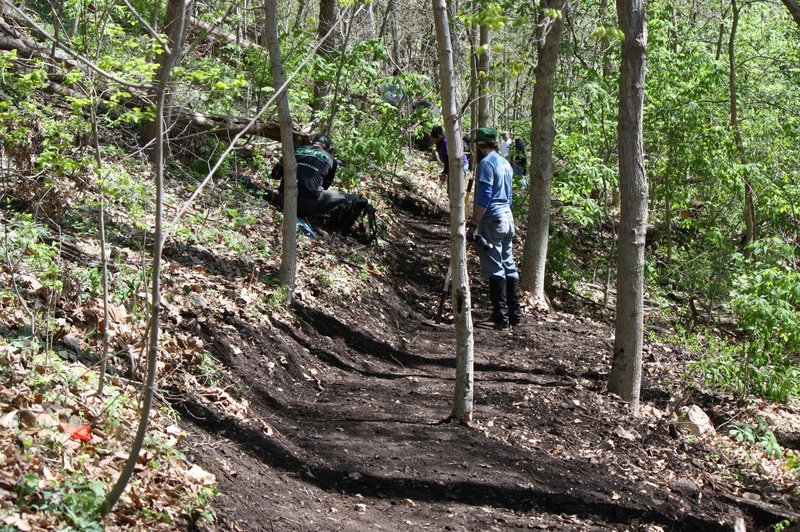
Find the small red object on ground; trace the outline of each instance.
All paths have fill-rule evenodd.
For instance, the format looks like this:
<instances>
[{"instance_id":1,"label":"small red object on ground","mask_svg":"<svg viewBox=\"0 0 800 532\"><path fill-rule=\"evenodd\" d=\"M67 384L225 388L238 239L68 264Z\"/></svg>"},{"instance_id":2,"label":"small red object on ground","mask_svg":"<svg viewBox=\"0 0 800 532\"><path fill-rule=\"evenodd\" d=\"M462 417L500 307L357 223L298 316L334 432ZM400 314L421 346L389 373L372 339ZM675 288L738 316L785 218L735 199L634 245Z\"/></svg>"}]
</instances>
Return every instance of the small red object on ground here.
<instances>
[{"instance_id":1,"label":"small red object on ground","mask_svg":"<svg viewBox=\"0 0 800 532\"><path fill-rule=\"evenodd\" d=\"M83 425L78 427L73 431L71 435L71 439L77 440L85 442L90 442L92 438L91 431L91 427L88 425Z\"/></svg>"}]
</instances>

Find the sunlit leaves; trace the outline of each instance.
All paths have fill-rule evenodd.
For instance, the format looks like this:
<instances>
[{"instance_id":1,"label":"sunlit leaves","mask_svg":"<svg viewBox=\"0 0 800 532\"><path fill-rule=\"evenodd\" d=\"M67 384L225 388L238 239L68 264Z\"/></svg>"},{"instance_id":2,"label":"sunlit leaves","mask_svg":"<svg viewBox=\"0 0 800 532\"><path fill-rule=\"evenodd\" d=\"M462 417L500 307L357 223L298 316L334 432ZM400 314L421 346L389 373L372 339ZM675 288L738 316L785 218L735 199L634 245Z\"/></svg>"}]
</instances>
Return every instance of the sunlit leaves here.
<instances>
[{"instance_id":1,"label":"sunlit leaves","mask_svg":"<svg viewBox=\"0 0 800 532\"><path fill-rule=\"evenodd\" d=\"M621 42L624 40L624 34L619 28L615 27L598 26L595 30L590 36L593 39L606 39L613 40Z\"/></svg>"}]
</instances>

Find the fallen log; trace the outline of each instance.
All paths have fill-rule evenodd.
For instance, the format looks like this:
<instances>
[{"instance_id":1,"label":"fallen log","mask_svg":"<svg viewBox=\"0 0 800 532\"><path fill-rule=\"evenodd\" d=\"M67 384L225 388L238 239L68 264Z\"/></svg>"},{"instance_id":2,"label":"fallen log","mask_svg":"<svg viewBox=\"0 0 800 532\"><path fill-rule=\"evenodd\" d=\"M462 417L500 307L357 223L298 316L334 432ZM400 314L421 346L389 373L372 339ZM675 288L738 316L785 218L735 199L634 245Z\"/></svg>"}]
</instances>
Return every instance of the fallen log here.
<instances>
[{"instance_id":1,"label":"fallen log","mask_svg":"<svg viewBox=\"0 0 800 532\"><path fill-rule=\"evenodd\" d=\"M216 41L217 44L226 45L233 45L245 48L262 47L259 44L246 38L232 34L219 27L219 25L204 22L192 16L189 21L190 25L200 34L202 38Z\"/></svg>"},{"instance_id":2,"label":"fallen log","mask_svg":"<svg viewBox=\"0 0 800 532\"><path fill-rule=\"evenodd\" d=\"M172 116L178 131L187 130L196 133L212 134L218 137L230 140L246 128L251 119L244 117L236 117L207 114L183 107L173 107ZM89 73L87 66L59 50L41 44L0 19L0 50L16 50L21 57L28 58L53 59L57 63L68 69L76 69ZM280 127L278 122L258 120L247 131L247 135L259 136L280 141ZM124 102L129 106L143 107L148 105L147 94L143 91L137 91L128 87L131 96ZM50 91L54 93L72 95L76 92L53 81L57 76L50 75ZM309 143L310 135L301 131L295 126L293 130L294 141L296 145ZM100 81L98 94L104 93L104 84Z\"/></svg>"},{"instance_id":3,"label":"fallen log","mask_svg":"<svg viewBox=\"0 0 800 532\"><path fill-rule=\"evenodd\" d=\"M212 134L225 139L230 140L242 131L246 127L250 120L245 118L206 114L184 108L179 107L173 109L173 121L177 129L189 132ZM279 123L257 120L248 130L246 134L260 136L277 141L281 140ZM293 137L295 145L308 144L310 140L310 134L298 130L295 125L293 129Z\"/></svg>"}]
</instances>

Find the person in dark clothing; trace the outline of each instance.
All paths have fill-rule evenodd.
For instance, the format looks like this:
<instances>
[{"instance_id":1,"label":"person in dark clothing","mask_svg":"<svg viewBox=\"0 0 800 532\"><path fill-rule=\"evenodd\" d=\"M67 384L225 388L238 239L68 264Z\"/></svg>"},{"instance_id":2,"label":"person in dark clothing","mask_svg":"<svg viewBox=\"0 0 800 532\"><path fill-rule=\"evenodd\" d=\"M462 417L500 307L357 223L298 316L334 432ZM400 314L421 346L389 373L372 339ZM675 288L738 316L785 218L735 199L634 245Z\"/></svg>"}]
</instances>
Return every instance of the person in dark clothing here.
<instances>
[{"instance_id":1,"label":"person in dark clothing","mask_svg":"<svg viewBox=\"0 0 800 532\"><path fill-rule=\"evenodd\" d=\"M476 247L484 276L489 280L490 297L493 308L490 321L497 330L519 324L522 316L519 293L519 276L513 256L512 244L515 233L515 227L511 208L513 196L512 191L512 183L513 171L508 161L497 152L498 147L496 130L489 128L479 128L476 133L477 151L481 157L476 174L476 188L472 215L467 232L467 240L472 242L480 241L482 245Z\"/></svg>"},{"instance_id":2,"label":"person in dark clothing","mask_svg":"<svg viewBox=\"0 0 800 532\"><path fill-rule=\"evenodd\" d=\"M446 140L442 126L433 126L431 133L431 139L435 145L435 155L437 160L443 167L441 178L442 183L449 175L449 160L447 140ZM465 172L468 168L468 161L465 153L462 156L462 165Z\"/></svg>"},{"instance_id":3,"label":"person in dark clothing","mask_svg":"<svg viewBox=\"0 0 800 532\"><path fill-rule=\"evenodd\" d=\"M512 167L515 176L520 176L520 180L519 180L521 188L526 189L527 187L527 159L524 141L518 136L514 141L514 146L511 152Z\"/></svg>"},{"instance_id":4,"label":"person in dark clothing","mask_svg":"<svg viewBox=\"0 0 800 532\"><path fill-rule=\"evenodd\" d=\"M369 208L369 201L362 196L343 193L329 189L334 180L339 161L331 154L331 140L327 135L319 134L312 137L312 145L295 148L295 156L297 163L297 184L298 188L297 211L298 218L305 218L311 226L320 227L347 235L356 221L365 209ZM273 169L271 177L275 179L281 179L279 191L283 193L283 165L281 161Z\"/></svg>"}]
</instances>

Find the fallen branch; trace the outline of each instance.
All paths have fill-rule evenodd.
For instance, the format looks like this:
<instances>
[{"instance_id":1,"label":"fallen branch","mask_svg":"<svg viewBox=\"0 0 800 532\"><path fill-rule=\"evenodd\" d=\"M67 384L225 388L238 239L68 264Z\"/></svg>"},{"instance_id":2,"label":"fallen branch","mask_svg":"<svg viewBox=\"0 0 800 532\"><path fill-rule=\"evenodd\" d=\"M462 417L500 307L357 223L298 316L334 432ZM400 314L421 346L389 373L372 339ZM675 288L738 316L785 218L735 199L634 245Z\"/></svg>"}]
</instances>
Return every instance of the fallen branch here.
<instances>
[{"instance_id":1,"label":"fallen branch","mask_svg":"<svg viewBox=\"0 0 800 532\"><path fill-rule=\"evenodd\" d=\"M241 37L221 29L218 24L212 24L204 22L196 18L192 17L189 24L200 31L204 39L212 39L221 45L225 45L229 44L245 48L250 48L257 47L262 48L261 45L246 38Z\"/></svg>"},{"instance_id":2,"label":"fallen branch","mask_svg":"<svg viewBox=\"0 0 800 532\"><path fill-rule=\"evenodd\" d=\"M761 525L770 525L783 520L788 520L794 523L800 522L800 514L797 513L787 508L764 502L741 497L721 491L719 493L722 498L738 506L747 512Z\"/></svg>"},{"instance_id":3,"label":"fallen branch","mask_svg":"<svg viewBox=\"0 0 800 532\"><path fill-rule=\"evenodd\" d=\"M278 122L269 122L257 119L249 128L250 119L246 118L205 114L185 108L173 108L173 120L177 128L192 132L212 134L229 140L238 135L244 134L260 136L274 140L280 141L280 128ZM308 134L300 131L295 126L293 136L296 145L308 144L310 138Z\"/></svg>"},{"instance_id":4,"label":"fallen branch","mask_svg":"<svg viewBox=\"0 0 800 532\"><path fill-rule=\"evenodd\" d=\"M179 128L196 133L211 134L229 140L245 131L247 135L260 136L273 140L280 141L280 129L277 122L258 120L248 128L249 118L225 116L207 114L183 107L177 107L172 110L174 119ZM53 48L42 45L11 26L0 20L0 50L16 50L20 57L45 59L51 58L68 69L87 70L84 64L57 50L53 56ZM60 95L80 96L75 91L58 83L51 74L49 91ZM134 94L138 91L132 91L132 96L127 100L127 104L139 107L148 105L148 101L143 94ZM294 127L294 140L296 145L308 144L309 135ZM100 92L104 89L101 83Z\"/></svg>"}]
</instances>

